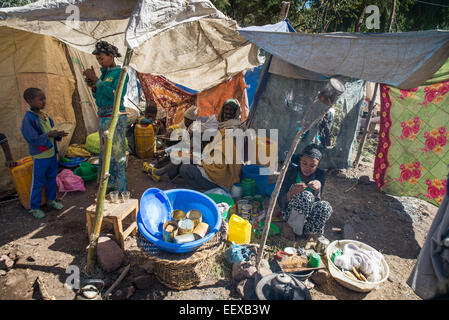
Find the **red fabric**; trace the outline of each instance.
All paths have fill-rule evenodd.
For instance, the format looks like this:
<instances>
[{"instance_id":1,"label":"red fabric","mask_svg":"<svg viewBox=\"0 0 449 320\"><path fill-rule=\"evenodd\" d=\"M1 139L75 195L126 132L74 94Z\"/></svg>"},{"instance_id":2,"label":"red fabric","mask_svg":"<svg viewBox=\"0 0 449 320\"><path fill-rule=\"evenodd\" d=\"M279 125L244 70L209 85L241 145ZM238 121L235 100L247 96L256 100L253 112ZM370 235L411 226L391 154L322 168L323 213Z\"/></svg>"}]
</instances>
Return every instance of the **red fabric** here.
<instances>
[{"instance_id":1,"label":"red fabric","mask_svg":"<svg viewBox=\"0 0 449 320\"><path fill-rule=\"evenodd\" d=\"M197 94L197 106L199 110L199 117L213 115L217 116L221 110L222 106L226 100L233 98L239 101L241 106L241 121L245 121L249 112L246 85L243 73L240 73L231 79L220 84L210 89L201 92Z\"/></svg>"},{"instance_id":2,"label":"red fabric","mask_svg":"<svg viewBox=\"0 0 449 320\"><path fill-rule=\"evenodd\" d=\"M146 101L154 100L158 107L165 109L167 116L167 121L166 125L170 126L177 123L176 114L178 115L191 106L195 105L195 96L179 88L175 85L161 76L156 76L148 74L137 73Z\"/></svg>"}]
</instances>

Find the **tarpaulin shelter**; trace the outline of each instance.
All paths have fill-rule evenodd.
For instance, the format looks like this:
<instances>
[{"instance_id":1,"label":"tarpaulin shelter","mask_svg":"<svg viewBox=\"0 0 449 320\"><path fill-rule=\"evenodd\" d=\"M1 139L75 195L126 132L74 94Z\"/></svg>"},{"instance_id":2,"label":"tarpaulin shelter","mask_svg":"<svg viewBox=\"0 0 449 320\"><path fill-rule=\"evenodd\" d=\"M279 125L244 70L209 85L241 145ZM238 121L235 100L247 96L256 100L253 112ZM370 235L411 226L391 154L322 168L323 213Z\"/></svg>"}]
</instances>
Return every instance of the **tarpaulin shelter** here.
<instances>
[{"instance_id":1,"label":"tarpaulin shelter","mask_svg":"<svg viewBox=\"0 0 449 320\"><path fill-rule=\"evenodd\" d=\"M254 123L257 127L269 125L260 121L278 121L278 125L284 128L291 124L284 134L285 138L291 137L297 130L301 118L294 114L312 101L303 98L301 92L318 92L320 78L335 75L379 83L382 87L380 100L382 105L380 141L376 158L376 170L373 175L379 186L391 194L416 196L437 204L447 184L446 180L448 157L447 137L449 117L449 106L446 98L449 76L448 69L444 67L449 57L449 31L439 30L397 33L342 33L312 34L268 31L261 27L239 28L239 33L271 54L274 58L269 67L270 77L265 89L260 95L260 109L265 109L261 114L266 114L274 109L276 114L285 115L283 121L261 115L256 111ZM338 149L327 154L333 159L338 158ZM292 118L297 119L299 123L286 122ZM314 80L302 84L304 78ZM355 94L350 94L351 99L358 99ZM357 109L353 118L358 121ZM280 151L285 150L287 146L280 146ZM413 130L420 132L421 136L414 134ZM387 172L391 166L389 179ZM421 173L424 162L426 167ZM303 141L307 144L307 136ZM408 146L412 142L414 147ZM272 62L276 59L276 65Z\"/></svg>"},{"instance_id":2,"label":"tarpaulin shelter","mask_svg":"<svg viewBox=\"0 0 449 320\"><path fill-rule=\"evenodd\" d=\"M273 55L267 61L268 66L267 71L262 77L259 83L259 89L254 97L251 112L253 112L251 127L255 129L278 129L278 155L280 160L284 160L291 143L291 139L299 129L303 118L307 116L312 119L318 116L323 111L318 108L311 107L312 102L319 92L326 84L329 78L328 76L307 70L291 64ZM340 98L338 102L342 109L342 119L335 147L327 150L327 154L332 154L332 157L326 155L321 164L323 168L347 168L354 148L358 125L357 121L364 98L365 86L365 81L357 79L348 78L345 92ZM296 32L286 20L275 24L258 27L250 27L239 30L259 30L259 32L291 33ZM307 132L297 149L295 153L300 153L303 147L312 142L318 135L318 125Z\"/></svg>"},{"instance_id":3,"label":"tarpaulin shelter","mask_svg":"<svg viewBox=\"0 0 449 320\"><path fill-rule=\"evenodd\" d=\"M132 48L134 52L130 67L141 73L163 76L171 81L199 91L211 88L248 69L252 69L260 64L258 57L258 48L238 34L236 22L226 17L207 0L162 0L158 1L140 0L102 0L98 1L88 0L62 1L42 0L22 7L12 8L1 8L0 13L0 26L23 31L29 37L40 35L33 52L34 68L19 69L30 64L14 65L12 59L18 56L12 54L17 45L13 40L9 51L4 51L2 62L9 68L1 68L3 77L6 73L2 70L8 70L9 76L17 78L17 86L11 87L9 92L17 92L15 99L8 101L7 110L13 110L8 127L13 125L18 129L26 107L24 101L19 101L25 86L31 86L30 82L19 83L26 72L36 76L39 72L48 77L60 76L64 80L48 82L43 86L47 94L47 106L54 105L57 110L46 109L56 121L74 120L73 109L68 107L71 103L75 82L79 93L83 114L88 120L83 123L93 130L96 121L89 107L82 105L90 96L88 89L77 86L83 82L81 75L83 70L95 64L95 57L90 55L98 40L105 40L113 44L124 54L126 47ZM6 131L15 158L27 155L25 143L21 135ZM67 59L63 56L61 43L67 44L73 68L71 72ZM0 176L2 181L1 190L9 183L9 175L5 169L1 169ZM57 117L64 113L60 110L64 105L73 112L61 119ZM59 52L48 44L60 45Z\"/></svg>"}]
</instances>

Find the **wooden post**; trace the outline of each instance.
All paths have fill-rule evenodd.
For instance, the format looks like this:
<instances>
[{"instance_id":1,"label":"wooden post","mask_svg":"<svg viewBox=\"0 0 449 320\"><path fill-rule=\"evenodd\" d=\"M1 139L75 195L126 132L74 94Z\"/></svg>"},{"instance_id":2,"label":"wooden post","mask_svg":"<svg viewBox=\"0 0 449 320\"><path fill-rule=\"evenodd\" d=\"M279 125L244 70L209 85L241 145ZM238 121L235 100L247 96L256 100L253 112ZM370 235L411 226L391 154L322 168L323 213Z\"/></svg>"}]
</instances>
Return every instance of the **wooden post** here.
<instances>
[{"instance_id":1,"label":"wooden post","mask_svg":"<svg viewBox=\"0 0 449 320\"><path fill-rule=\"evenodd\" d=\"M263 68L261 72L256 90L255 94L254 95L253 104L251 108L250 113L247 120L246 121L248 127L251 127L252 121L253 118L257 107L257 104L255 99L257 96L260 90L262 80L265 75L268 71L268 69L270 65L272 55L269 53L267 53ZM290 2L283 1L281 5L281 10L278 22L280 22L286 19L287 18L290 6Z\"/></svg>"},{"instance_id":2,"label":"wooden post","mask_svg":"<svg viewBox=\"0 0 449 320\"><path fill-rule=\"evenodd\" d=\"M271 196L268 208L263 232L262 237L262 242L257 253L256 260L256 268L259 269L260 262L262 258L263 253L266 243L272 219L272 216L277 199L291 161L291 159L296 149L302 138L303 134L315 126L326 114L333 104L331 103L328 107L322 114L309 124L303 121L301 128L297 133L291 145L283 165L282 167L273 192ZM314 104L318 103L318 99L315 99L309 110L311 110Z\"/></svg>"},{"instance_id":3,"label":"wooden post","mask_svg":"<svg viewBox=\"0 0 449 320\"><path fill-rule=\"evenodd\" d=\"M106 140L102 162L101 179L97 195L95 218L92 232L89 236L89 243L86 272L90 275L92 272L95 264L98 241L103 217L104 203L108 180L112 147L115 129L118 121L121 98L129 64L133 51L128 48L125 56L123 65L120 76L119 82L115 91L114 92L114 101L113 112L111 122L108 128L104 133Z\"/></svg>"},{"instance_id":4,"label":"wooden post","mask_svg":"<svg viewBox=\"0 0 449 320\"><path fill-rule=\"evenodd\" d=\"M256 260L256 268L259 269L260 262L262 258L271 223L274 207L291 161L291 159L296 149L302 138L303 134L315 126L325 115L345 89L343 84L338 85L338 80L332 84L332 78L329 82L329 86L324 88L317 96L310 107L308 109L308 113L302 118L304 119L301 124L301 129L297 132L286 157L279 176L277 179L275 187L270 199L269 206L267 212L262 238L262 242L257 253ZM321 101L328 107L314 120L309 122L308 119L313 110L313 106Z\"/></svg>"},{"instance_id":5,"label":"wooden post","mask_svg":"<svg viewBox=\"0 0 449 320\"><path fill-rule=\"evenodd\" d=\"M372 115L372 112L375 106L375 102L377 95L378 87L379 83L376 83L375 86L373 96L369 104L368 108L368 112L367 116L366 121L362 129L362 137L357 153L356 157L353 163L353 166L356 167L358 166L366 139L368 135L369 131L370 130L368 130Z\"/></svg>"},{"instance_id":6,"label":"wooden post","mask_svg":"<svg viewBox=\"0 0 449 320\"><path fill-rule=\"evenodd\" d=\"M362 139L360 143L356 157L353 163L353 166L356 167L358 166L363 149L369 130L368 130L370 123L374 107L379 84L377 83L376 83L373 96L371 100L368 108L368 112L366 122L362 130ZM394 20L396 4L396 0L393 0L391 10L388 26L387 25L388 32L391 32L392 28L392 23Z\"/></svg>"}]
</instances>

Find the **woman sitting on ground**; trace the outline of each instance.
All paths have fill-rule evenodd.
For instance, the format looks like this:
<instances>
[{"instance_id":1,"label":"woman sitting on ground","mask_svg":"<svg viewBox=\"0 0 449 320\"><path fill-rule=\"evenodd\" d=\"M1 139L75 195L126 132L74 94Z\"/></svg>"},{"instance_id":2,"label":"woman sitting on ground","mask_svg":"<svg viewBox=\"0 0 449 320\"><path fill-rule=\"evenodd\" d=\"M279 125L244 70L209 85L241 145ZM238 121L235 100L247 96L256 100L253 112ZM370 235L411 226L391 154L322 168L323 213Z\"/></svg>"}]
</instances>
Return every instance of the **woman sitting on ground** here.
<instances>
[{"instance_id":1,"label":"woman sitting on ground","mask_svg":"<svg viewBox=\"0 0 449 320\"><path fill-rule=\"evenodd\" d=\"M324 227L332 212L332 208L329 202L321 200L322 191L325 183L325 175L324 171L318 168L322 158L322 154L317 145L313 144L306 147L302 153L298 164L292 164L287 171L284 182L280 191L278 203L282 211L282 215L284 220L284 237L294 241L295 235L320 236L324 234Z\"/></svg>"}]
</instances>

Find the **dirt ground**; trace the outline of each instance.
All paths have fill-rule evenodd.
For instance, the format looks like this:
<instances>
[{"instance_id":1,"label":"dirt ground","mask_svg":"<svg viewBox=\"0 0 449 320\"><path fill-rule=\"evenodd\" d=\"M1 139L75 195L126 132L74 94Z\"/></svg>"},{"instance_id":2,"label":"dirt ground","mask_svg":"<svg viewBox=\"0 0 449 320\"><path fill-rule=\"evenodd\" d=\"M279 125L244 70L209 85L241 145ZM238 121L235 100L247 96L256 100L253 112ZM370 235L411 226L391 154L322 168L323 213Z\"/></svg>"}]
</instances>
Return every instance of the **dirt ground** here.
<instances>
[{"instance_id":1,"label":"dirt ground","mask_svg":"<svg viewBox=\"0 0 449 320\"><path fill-rule=\"evenodd\" d=\"M359 293L348 290L331 278L323 285L310 289L312 300L415 300L419 299L405 283L414 265L436 212L438 208L428 203L414 198L402 197L394 197L380 193L373 181L356 180L361 176L371 176L372 164L362 161L359 168L328 173L323 198L331 202L334 212L326 226L325 235L330 241L342 238L342 234L332 231L332 227L344 228L345 223L353 227L356 239L373 247L383 253L390 268L390 278L379 289L366 293ZM96 182L91 182L86 185L86 192L69 193L62 200L65 207L62 211L50 211L44 219L36 220L22 208L18 201L13 201L0 206L0 223L3 229L0 235L0 255L6 254L19 250L19 257L12 269L0 275L0 300L21 300L42 299L33 285L38 275L43 281L49 294L59 300L70 300L75 298L76 291L63 286L69 274L65 271L70 264L81 268L81 278L85 280L87 276L84 272L87 259L88 236L86 226L85 209L94 202L96 190ZM134 300L169 300L174 299L217 300L240 299L231 281L231 269L226 263L221 252L214 260L206 280L197 287L183 291L172 290L165 287L152 275L152 285L147 289L137 289L129 299ZM128 184L132 198L139 198L147 188L157 187L165 190L185 186L181 177L169 184L167 178L159 183L155 183L141 172L141 160L130 156L127 174ZM135 237L131 236L126 241L126 259L131 265L130 271L117 289L129 288L133 278L146 272L140 267L145 261L137 260L132 252L139 252ZM122 269L109 273L103 272L97 264L93 278L105 280L105 290L117 279ZM267 253L285 245L294 244L276 235L268 241ZM102 232L106 235L113 235L113 229L105 225Z\"/></svg>"}]
</instances>

